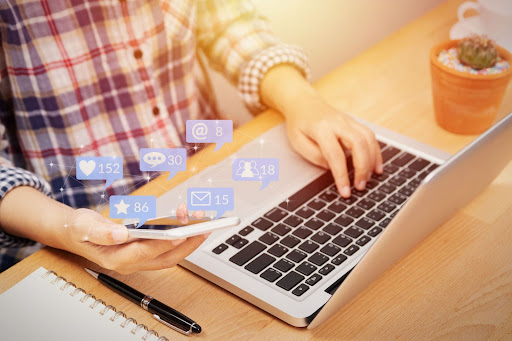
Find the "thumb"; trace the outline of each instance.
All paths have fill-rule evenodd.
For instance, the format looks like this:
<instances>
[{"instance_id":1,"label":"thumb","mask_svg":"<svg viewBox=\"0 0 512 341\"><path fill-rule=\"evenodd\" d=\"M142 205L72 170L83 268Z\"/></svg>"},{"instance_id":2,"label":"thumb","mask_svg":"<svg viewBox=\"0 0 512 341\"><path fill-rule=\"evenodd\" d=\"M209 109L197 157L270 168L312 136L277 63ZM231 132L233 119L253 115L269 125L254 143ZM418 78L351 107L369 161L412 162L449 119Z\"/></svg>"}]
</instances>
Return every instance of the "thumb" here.
<instances>
[{"instance_id":1,"label":"thumb","mask_svg":"<svg viewBox=\"0 0 512 341\"><path fill-rule=\"evenodd\" d=\"M128 230L124 225L114 223L96 212L92 211L83 212L82 210L78 215L74 221L74 225L73 228L75 236L81 241L86 241L100 245L112 245L121 244L127 241L129 237Z\"/></svg>"}]
</instances>

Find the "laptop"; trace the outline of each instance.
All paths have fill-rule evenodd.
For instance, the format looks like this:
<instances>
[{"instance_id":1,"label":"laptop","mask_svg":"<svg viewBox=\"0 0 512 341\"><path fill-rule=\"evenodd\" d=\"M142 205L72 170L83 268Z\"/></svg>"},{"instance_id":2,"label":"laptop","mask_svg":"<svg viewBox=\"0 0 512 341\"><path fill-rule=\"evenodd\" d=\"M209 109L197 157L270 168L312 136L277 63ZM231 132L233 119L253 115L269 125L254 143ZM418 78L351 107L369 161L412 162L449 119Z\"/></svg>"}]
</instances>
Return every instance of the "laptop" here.
<instances>
[{"instance_id":1,"label":"laptop","mask_svg":"<svg viewBox=\"0 0 512 341\"><path fill-rule=\"evenodd\" d=\"M216 232L197 250L183 261L181 265L293 326L315 328L337 312L360 292L487 186L512 159L512 112L454 156L448 154L368 122L362 122L375 132L380 143L385 164L384 174L373 176L364 191L353 190L349 200L338 195L330 172L310 164L292 150L287 139L284 124L274 127L253 140L222 161L207 168L158 198L157 213L163 216L170 206L185 201L188 187L234 187L235 208L225 215L241 217L242 223L239 227ZM258 182L236 182L231 179L233 160L237 157L260 157L279 158L280 179L260 191Z\"/></svg>"}]
</instances>

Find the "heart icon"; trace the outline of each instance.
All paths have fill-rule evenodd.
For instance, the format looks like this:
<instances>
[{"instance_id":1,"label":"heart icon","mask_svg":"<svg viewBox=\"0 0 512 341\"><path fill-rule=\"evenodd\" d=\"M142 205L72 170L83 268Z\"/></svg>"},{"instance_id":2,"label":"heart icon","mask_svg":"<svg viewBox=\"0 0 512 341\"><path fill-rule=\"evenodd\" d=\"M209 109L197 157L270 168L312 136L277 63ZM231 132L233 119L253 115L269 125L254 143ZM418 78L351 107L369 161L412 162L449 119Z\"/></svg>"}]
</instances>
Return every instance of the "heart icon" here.
<instances>
[{"instance_id":1,"label":"heart icon","mask_svg":"<svg viewBox=\"0 0 512 341\"><path fill-rule=\"evenodd\" d=\"M96 166L96 162L94 160L84 161L86 160L81 160L79 163L79 167L85 176L89 176L94 170Z\"/></svg>"}]
</instances>

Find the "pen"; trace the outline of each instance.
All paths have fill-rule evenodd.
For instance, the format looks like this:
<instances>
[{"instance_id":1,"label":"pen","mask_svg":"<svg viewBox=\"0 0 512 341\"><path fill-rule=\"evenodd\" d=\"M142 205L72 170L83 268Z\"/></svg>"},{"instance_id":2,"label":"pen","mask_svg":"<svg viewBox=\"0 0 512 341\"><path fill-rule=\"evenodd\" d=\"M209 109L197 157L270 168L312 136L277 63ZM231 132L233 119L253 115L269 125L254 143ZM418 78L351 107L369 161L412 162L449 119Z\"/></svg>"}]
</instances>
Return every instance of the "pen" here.
<instances>
[{"instance_id":1,"label":"pen","mask_svg":"<svg viewBox=\"0 0 512 341\"><path fill-rule=\"evenodd\" d=\"M173 329L186 335L188 335L192 333L197 334L201 332L201 327L192 320L174 309L162 303L150 296L146 295L127 285L105 274L95 272L89 269L84 268L87 272L97 279L103 284L120 295L141 306L145 310L153 314L153 317L163 324Z\"/></svg>"}]
</instances>

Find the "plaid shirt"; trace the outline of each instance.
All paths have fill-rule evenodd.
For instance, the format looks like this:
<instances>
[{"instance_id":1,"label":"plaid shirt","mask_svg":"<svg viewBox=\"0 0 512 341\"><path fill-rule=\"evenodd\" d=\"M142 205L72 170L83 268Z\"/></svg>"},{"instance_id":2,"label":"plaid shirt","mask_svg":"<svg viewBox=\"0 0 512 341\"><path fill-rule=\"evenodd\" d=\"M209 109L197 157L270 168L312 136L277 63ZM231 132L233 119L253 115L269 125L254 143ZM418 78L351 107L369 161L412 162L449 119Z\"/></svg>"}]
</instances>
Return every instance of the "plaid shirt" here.
<instances>
[{"instance_id":1,"label":"plaid shirt","mask_svg":"<svg viewBox=\"0 0 512 341\"><path fill-rule=\"evenodd\" d=\"M139 152L140 148L185 146L185 122L189 119L209 119L217 117L211 90L198 53L202 52L214 69L223 73L233 84L238 85L242 98L250 109L257 111L263 108L259 100L259 83L269 68L280 63L291 63L307 74L306 58L300 49L280 44L272 33L266 20L259 16L250 2L242 0L1 0L0 8L0 141L3 129L6 135L0 143L0 198L13 188L20 185L31 185L73 207L97 208L108 201L108 195L128 193L147 182L139 170ZM124 178L104 191L104 181L88 181L86 186L74 178L74 163L78 156L124 156ZM4 254L6 247L24 246L27 242L0 232L0 245Z\"/></svg>"}]
</instances>

